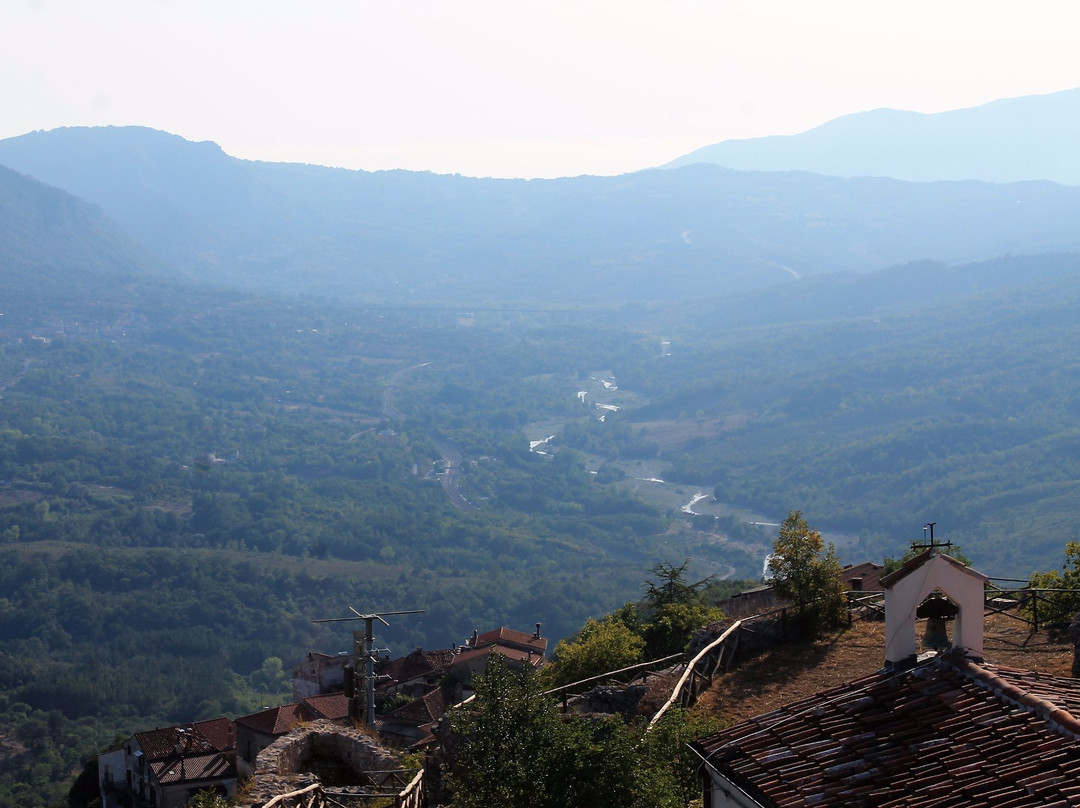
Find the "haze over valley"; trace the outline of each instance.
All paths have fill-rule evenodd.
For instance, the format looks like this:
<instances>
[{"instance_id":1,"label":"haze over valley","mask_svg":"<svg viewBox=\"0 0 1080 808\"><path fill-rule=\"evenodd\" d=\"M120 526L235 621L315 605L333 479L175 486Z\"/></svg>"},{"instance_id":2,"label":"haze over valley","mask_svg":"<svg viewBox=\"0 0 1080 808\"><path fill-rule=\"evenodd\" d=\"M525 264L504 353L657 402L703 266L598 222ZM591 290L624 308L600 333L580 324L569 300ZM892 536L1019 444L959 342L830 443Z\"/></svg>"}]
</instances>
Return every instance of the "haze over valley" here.
<instances>
[{"instance_id":1,"label":"haze over valley","mask_svg":"<svg viewBox=\"0 0 1080 808\"><path fill-rule=\"evenodd\" d=\"M310 622L348 609L428 610L422 618L395 621L381 638L396 651L447 646L478 628L541 625L553 643L641 595L645 576L658 563L682 563L721 592L758 582L779 522L798 509L835 544L844 564L902 556L929 521L985 574L1016 578L1059 567L1065 542L1076 539L1080 478L1080 190L1080 90L1062 90L927 114L882 109L839 116L796 135L729 138L631 172L542 179L500 179L406 170L372 171L236 158L216 143L145 126L55 126L0 140L0 717L0 804L58 805L85 755L133 728L253 710L282 693L288 667L310 649L335 652L352 641L340 628Z\"/></svg>"}]
</instances>

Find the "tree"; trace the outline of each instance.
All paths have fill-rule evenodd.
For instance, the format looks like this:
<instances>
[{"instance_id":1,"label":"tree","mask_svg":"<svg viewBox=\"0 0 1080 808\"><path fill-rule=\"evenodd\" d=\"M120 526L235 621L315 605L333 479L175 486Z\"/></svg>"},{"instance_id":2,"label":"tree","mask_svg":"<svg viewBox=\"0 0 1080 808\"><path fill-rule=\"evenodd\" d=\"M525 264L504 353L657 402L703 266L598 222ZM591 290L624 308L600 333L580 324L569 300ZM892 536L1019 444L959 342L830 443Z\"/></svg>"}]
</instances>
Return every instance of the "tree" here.
<instances>
[{"instance_id":1,"label":"tree","mask_svg":"<svg viewBox=\"0 0 1080 808\"><path fill-rule=\"evenodd\" d=\"M601 621L589 618L574 640L560 640L554 651L554 661L541 672L544 684L554 687L578 681L610 671L627 667L641 661L646 641L616 617L610 615Z\"/></svg>"},{"instance_id":2,"label":"tree","mask_svg":"<svg viewBox=\"0 0 1080 808\"><path fill-rule=\"evenodd\" d=\"M651 659L672 655L685 650L694 632L701 627L724 618L723 612L704 603L704 591L711 580L711 576L695 582L687 582L685 574L690 560L686 560L679 565L663 562L657 564L651 569L653 580L646 581L645 610L647 617L642 627L642 635L646 642L646 656Z\"/></svg>"},{"instance_id":3,"label":"tree","mask_svg":"<svg viewBox=\"0 0 1080 808\"><path fill-rule=\"evenodd\" d=\"M810 629L838 624L844 616L845 596L840 576L841 568L832 544L826 545L819 531L809 526L799 510L792 510L782 524L767 565L772 586L778 597L793 604L800 620Z\"/></svg>"},{"instance_id":4,"label":"tree","mask_svg":"<svg viewBox=\"0 0 1080 808\"><path fill-rule=\"evenodd\" d=\"M228 808L231 804L227 799L218 794L213 789L204 789L197 792L188 802L188 808Z\"/></svg>"},{"instance_id":5,"label":"tree","mask_svg":"<svg viewBox=\"0 0 1080 808\"><path fill-rule=\"evenodd\" d=\"M511 671L499 659L492 659L485 672L474 680L477 699L449 715L454 744L449 778L455 808L489 808L493 806L524 806L528 808L589 808L613 804L626 808L682 808L698 789L694 773L699 762L687 751L686 742L716 728L714 724L690 723L681 711L675 711L650 732L616 718L583 720L558 714L556 702L544 696L535 675L528 671Z\"/></svg>"},{"instance_id":6,"label":"tree","mask_svg":"<svg viewBox=\"0 0 1080 808\"><path fill-rule=\"evenodd\" d=\"M709 624L724 619L724 613L720 609L700 603L668 603L657 609L650 620L644 624L643 633L646 645L646 655L651 659L656 659L686 651L695 631Z\"/></svg>"},{"instance_id":7,"label":"tree","mask_svg":"<svg viewBox=\"0 0 1080 808\"><path fill-rule=\"evenodd\" d=\"M1030 599L1023 605L1023 613L1030 618L1034 618L1036 607L1040 623L1072 619L1080 610L1080 541L1069 541L1065 547L1065 560L1060 570L1032 574L1029 579L1030 589L1054 590L1037 594L1038 600Z\"/></svg>"},{"instance_id":8,"label":"tree","mask_svg":"<svg viewBox=\"0 0 1080 808\"><path fill-rule=\"evenodd\" d=\"M689 562L688 558L679 566L666 562L659 562L650 569L654 580L647 580L645 601L656 609L672 603L689 604L700 602L702 589L711 581L711 576L690 584L684 579Z\"/></svg>"}]
</instances>

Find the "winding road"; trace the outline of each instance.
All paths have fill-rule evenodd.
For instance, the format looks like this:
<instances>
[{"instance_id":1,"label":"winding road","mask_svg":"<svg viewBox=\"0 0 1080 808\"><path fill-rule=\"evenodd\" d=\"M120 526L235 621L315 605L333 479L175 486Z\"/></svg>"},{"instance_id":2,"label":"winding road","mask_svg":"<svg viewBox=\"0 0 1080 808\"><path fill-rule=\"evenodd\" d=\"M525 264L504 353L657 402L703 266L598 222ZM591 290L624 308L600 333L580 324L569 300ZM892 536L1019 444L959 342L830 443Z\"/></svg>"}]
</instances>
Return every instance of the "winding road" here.
<instances>
[{"instance_id":1,"label":"winding road","mask_svg":"<svg viewBox=\"0 0 1080 808\"><path fill-rule=\"evenodd\" d=\"M477 510L477 507L464 497L460 491L462 454L456 447L443 439L431 436L431 440L440 454L443 466L443 473L441 477L441 484L452 505L463 510ZM430 361L401 369L394 373L387 382L383 395L382 409L384 417L399 421L404 419L395 404L394 397L404 379L413 372L430 365Z\"/></svg>"}]
</instances>

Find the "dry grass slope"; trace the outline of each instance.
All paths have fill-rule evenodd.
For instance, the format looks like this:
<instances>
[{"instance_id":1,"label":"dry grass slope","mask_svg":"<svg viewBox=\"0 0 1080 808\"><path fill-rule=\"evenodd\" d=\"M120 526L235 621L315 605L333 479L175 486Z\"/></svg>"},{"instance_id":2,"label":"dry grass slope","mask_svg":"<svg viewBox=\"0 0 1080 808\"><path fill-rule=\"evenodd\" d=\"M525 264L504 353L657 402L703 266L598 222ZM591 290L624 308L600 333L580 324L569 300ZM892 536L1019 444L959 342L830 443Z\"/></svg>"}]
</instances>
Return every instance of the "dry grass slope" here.
<instances>
[{"instance_id":1,"label":"dry grass slope","mask_svg":"<svg viewBox=\"0 0 1080 808\"><path fill-rule=\"evenodd\" d=\"M850 627L823 634L815 639L792 642L743 661L731 671L716 677L711 688L701 696L694 710L703 714L720 716L730 723L739 722L879 670L884 663L884 623L859 620ZM1071 676L1072 646L1067 637L1059 637L1045 631L1031 632L1029 626L1008 615L987 616L984 649L986 661L998 665L1066 677Z\"/></svg>"}]
</instances>

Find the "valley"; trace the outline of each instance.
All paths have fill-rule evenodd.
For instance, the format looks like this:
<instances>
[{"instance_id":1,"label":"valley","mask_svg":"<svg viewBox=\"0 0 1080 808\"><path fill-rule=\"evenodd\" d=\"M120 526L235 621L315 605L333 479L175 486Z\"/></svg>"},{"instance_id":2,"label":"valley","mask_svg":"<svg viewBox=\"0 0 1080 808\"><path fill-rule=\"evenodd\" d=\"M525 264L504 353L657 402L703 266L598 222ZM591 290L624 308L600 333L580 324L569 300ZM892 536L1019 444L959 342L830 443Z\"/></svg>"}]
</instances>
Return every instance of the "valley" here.
<instances>
[{"instance_id":1,"label":"valley","mask_svg":"<svg viewBox=\"0 0 1080 808\"><path fill-rule=\"evenodd\" d=\"M427 609L424 619L395 624L384 639L395 653L468 635L477 625L542 625L552 644L641 596L644 577L656 564L689 562L689 574L732 588L757 583L780 521L801 509L847 564L901 556L930 520L987 574L1020 578L1059 566L1063 545L1077 534L1080 277L1074 188L852 180L693 168L608 179L523 183L248 164L159 132L65 132L78 166L49 160L50 137L0 147L97 204L14 172L0 172L0 302L0 719L16 730L2 741L19 766L0 775L0 797L45 807L79 769L81 757L138 728L243 712L280 695L263 691L264 670L340 644L310 620L346 609ZM139 145L156 171L144 178L118 148L99 153L111 135ZM957 210L996 239L950 238ZM194 172L182 195L172 183L183 171Z\"/></svg>"}]
</instances>

